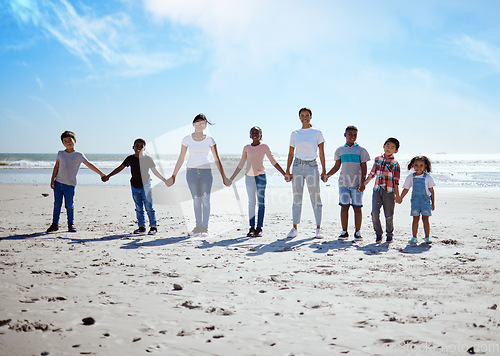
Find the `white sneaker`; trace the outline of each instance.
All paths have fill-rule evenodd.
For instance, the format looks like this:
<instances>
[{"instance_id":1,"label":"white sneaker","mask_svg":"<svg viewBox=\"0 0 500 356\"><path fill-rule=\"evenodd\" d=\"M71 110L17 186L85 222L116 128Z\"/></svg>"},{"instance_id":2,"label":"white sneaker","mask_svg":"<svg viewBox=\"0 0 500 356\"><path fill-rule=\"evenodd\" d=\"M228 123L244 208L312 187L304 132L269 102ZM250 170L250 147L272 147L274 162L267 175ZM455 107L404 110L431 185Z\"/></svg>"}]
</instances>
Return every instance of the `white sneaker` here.
<instances>
[{"instance_id":1,"label":"white sneaker","mask_svg":"<svg viewBox=\"0 0 500 356\"><path fill-rule=\"evenodd\" d=\"M296 237L298 233L296 228L292 228L288 234L287 233L287 238L294 238Z\"/></svg>"},{"instance_id":2,"label":"white sneaker","mask_svg":"<svg viewBox=\"0 0 500 356\"><path fill-rule=\"evenodd\" d=\"M325 238L324 237L323 233L321 229L322 228L318 228L317 230L316 228L316 235L315 237L319 239Z\"/></svg>"}]
</instances>

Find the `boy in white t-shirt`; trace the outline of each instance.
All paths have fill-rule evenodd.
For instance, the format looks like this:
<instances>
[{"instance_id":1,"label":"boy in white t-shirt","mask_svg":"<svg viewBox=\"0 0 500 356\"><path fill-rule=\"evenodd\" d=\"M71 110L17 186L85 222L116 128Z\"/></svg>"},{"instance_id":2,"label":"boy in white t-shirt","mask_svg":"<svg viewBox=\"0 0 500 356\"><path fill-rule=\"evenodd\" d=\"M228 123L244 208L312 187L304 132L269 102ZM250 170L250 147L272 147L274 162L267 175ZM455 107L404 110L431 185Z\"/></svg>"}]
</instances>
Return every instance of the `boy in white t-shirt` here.
<instances>
[{"instance_id":1,"label":"boy in white t-shirt","mask_svg":"<svg viewBox=\"0 0 500 356\"><path fill-rule=\"evenodd\" d=\"M74 146L76 142L76 138L74 133L70 131L66 131L61 134L61 140L66 149L58 152L57 159L53 169L50 186L54 191L54 197L53 220L51 226L45 231L48 233L57 231L59 227L59 219L64 197L65 207L67 212L68 228L68 232L76 232L74 225L74 201L75 187L77 183L76 177L81 163L85 164L89 168L101 176L101 178L106 175L87 159L83 153L74 150Z\"/></svg>"}]
</instances>

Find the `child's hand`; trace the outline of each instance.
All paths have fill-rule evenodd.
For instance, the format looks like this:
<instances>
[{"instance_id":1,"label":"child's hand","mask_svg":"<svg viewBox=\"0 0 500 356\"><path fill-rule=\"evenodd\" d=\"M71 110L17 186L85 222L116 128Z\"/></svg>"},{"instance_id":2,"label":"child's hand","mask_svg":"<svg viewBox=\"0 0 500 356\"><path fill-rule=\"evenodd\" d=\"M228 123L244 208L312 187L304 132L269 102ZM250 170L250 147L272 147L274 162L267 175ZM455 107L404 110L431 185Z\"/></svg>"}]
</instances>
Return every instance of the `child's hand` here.
<instances>
[{"instance_id":1,"label":"child's hand","mask_svg":"<svg viewBox=\"0 0 500 356\"><path fill-rule=\"evenodd\" d=\"M223 181L226 186L229 187L231 186L232 182L229 178L225 177Z\"/></svg>"},{"instance_id":2,"label":"child's hand","mask_svg":"<svg viewBox=\"0 0 500 356\"><path fill-rule=\"evenodd\" d=\"M433 201L431 207L431 211L434 211L435 210L435 206Z\"/></svg>"},{"instance_id":3,"label":"child's hand","mask_svg":"<svg viewBox=\"0 0 500 356\"><path fill-rule=\"evenodd\" d=\"M166 187L171 187L175 182L175 177L173 176L171 177L165 181L165 184L168 186Z\"/></svg>"},{"instance_id":4,"label":"child's hand","mask_svg":"<svg viewBox=\"0 0 500 356\"><path fill-rule=\"evenodd\" d=\"M363 192L365 189L365 185L363 184L359 184L357 188L360 192Z\"/></svg>"},{"instance_id":5,"label":"child's hand","mask_svg":"<svg viewBox=\"0 0 500 356\"><path fill-rule=\"evenodd\" d=\"M401 204L403 199L402 200L401 196L398 196L395 198L396 202L396 203Z\"/></svg>"},{"instance_id":6,"label":"child's hand","mask_svg":"<svg viewBox=\"0 0 500 356\"><path fill-rule=\"evenodd\" d=\"M101 177L102 182L107 182L109 179L110 178L106 175L105 175Z\"/></svg>"},{"instance_id":7,"label":"child's hand","mask_svg":"<svg viewBox=\"0 0 500 356\"><path fill-rule=\"evenodd\" d=\"M288 182L290 182L292 180L293 176L292 174L288 173L286 173L284 179L285 177L285 181Z\"/></svg>"},{"instance_id":8,"label":"child's hand","mask_svg":"<svg viewBox=\"0 0 500 356\"><path fill-rule=\"evenodd\" d=\"M50 184L51 189L55 189L55 182L53 179Z\"/></svg>"},{"instance_id":9,"label":"child's hand","mask_svg":"<svg viewBox=\"0 0 500 356\"><path fill-rule=\"evenodd\" d=\"M321 180L326 183L327 182L329 177L326 173L322 173L321 176Z\"/></svg>"}]
</instances>

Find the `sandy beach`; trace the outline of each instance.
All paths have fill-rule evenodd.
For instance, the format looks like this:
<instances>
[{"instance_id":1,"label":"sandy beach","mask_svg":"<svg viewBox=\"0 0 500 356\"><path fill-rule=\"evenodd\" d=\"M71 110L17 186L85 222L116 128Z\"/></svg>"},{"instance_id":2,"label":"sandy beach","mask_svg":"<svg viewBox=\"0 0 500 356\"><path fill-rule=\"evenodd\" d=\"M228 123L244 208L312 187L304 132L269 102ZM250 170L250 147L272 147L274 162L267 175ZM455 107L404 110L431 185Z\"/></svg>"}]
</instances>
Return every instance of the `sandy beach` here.
<instances>
[{"instance_id":1,"label":"sandy beach","mask_svg":"<svg viewBox=\"0 0 500 356\"><path fill-rule=\"evenodd\" d=\"M370 217L371 188L364 195L363 243L337 241L340 226L336 187L322 187L324 240L315 239L312 210L306 194L298 237L286 239L291 223L291 187L268 188L264 237L247 239L245 190L239 190L239 201L231 187L213 193L210 235L206 238L186 236L193 224L190 199L176 205L166 204L172 193L163 186L156 189L155 206L159 223L157 236L134 235L135 213L129 186L77 186L75 201L75 222L78 233L65 232L65 223L57 233L44 234L51 221L53 198L49 185L0 185L0 301L0 354L5 355L138 355L151 353L161 355L303 355L500 354L499 274L500 188L436 188L436 208L431 219L432 245L409 246L411 223L409 199L395 209L395 243L375 245ZM186 194L179 190L180 202ZM67 219L63 208L61 222Z\"/></svg>"}]
</instances>

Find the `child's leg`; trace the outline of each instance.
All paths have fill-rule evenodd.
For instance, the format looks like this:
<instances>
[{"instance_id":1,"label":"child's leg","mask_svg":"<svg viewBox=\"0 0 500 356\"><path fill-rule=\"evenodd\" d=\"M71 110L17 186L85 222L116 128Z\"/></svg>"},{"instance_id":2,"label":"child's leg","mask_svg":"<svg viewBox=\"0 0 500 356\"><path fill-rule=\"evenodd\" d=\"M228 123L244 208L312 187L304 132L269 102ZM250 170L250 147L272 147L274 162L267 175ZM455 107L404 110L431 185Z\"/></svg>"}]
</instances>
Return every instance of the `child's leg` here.
<instances>
[{"instance_id":1,"label":"child's leg","mask_svg":"<svg viewBox=\"0 0 500 356\"><path fill-rule=\"evenodd\" d=\"M267 182L265 173L256 177L255 176L256 185L256 189L258 206L258 210L257 227L262 229L263 225L264 218L265 212L265 191Z\"/></svg>"},{"instance_id":2,"label":"child's leg","mask_svg":"<svg viewBox=\"0 0 500 356\"><path fill-rule=\"evenodd\" d=\"M74 222L74 202L75 186L68 185L62 184L63 188L63 192L65 204L65 209L66 207L68 225L72 225Z\"/></svg>"},{"instance_id":3,"label":"child's leg","mask_svg":"<svg viewBox=\"0 0 500 356\"><path fill-rule=\"evenodd\" d=\"M393 224L393 220L395 204L395 193L393 192L390 193L384 190L381 190L382 194L382 199L384 211L384 214L386 222L386 233L387 237L392 237L393 235L394 228Z\"/></svg>"},{"instance_id":4,"label":"child's leg","mask_svg":"<svg viewBox=\"0 0 500 356\"><path fill-rule=\"evenodd\" d=\"M381 194L382 194L381 190L377 191L373 190L372 203L372 209L371 213L372 221L375 232L377 236L382 236L383 232L380 220L380 210L383 203Z\"/></svg>"},{"instance_id":5,"label":"child's leg","mask_svg":"<svg viewBox=\"0 0 500 356\"><path fill-rule=\"evenodd\" d=\"M347 232L348 224L349 206L341 206L341 222L342 230Z\"/></svg>"},{"instance_id":6,"label":"child's leg","mask_svg":"<svg viewBox=\"0 0 500 356\"><path fill-rule=\"evenodd\" d=\"M53 217L53 221L54 225L59 223L60 214L62 206L63 196L62 184L56 181L55 183L54 194L54 200Z\"/></svg>"},{"instance_id":7,"label":"child's leg","mask_svg":"<svg viewBox=\"0 0 500 356\"><path fill-rule=\"evenodd\" d=\"M356 231L360 231L362 223L362 208L360 207L353 207L355 218L355 229Z\"/></svg>"},{"instance_id":8,"label":"child's leg","mask_svg":"<svg viewBox=\"0 0 500 356\"><path fill-rule=\"evenodd\" d=\"M143 206L143 193L142 195L143 188L135 188L131 185L133 199L135 204L136 217L138 221L138 226L141 227L145 227L145 218Z\"/></svg>"},{"instance_id":9,"label":"child's leg","mask_svg":"<svg viewBox=\"0 0 500 356\"><path fill-rule=\"evenodd\" d=\"M412 227L412 231L413 237L417 237L418 232L418 228L420 217L421 216L414 216L413 218Z\"/></svg>"},{"instance_id":10,"label":"child's leg","mask_svg":"<svg viewBox=\"0 0 500 356\"><path fill-rule=\"evenodd\" d=\"M156 227L157 223L156 218L155 211L153 207L153 199L152 188L150 183L146 184L143 189L144 193L144 200L143 198L145 208L148 215L149 223L150 223L150 227Z\"/></svg>"},{"instance_id":11,"label":"child's leg","mask_svg":"<svg viewBox=\"0 0 500 356\"><path fill-rule=\"evenodd\" d=\"M255 210L257 190L256 183L256 178L253 176L245 176L245 180L247 193L248 197L248 206L249 226L251 227L255 227Z\"/></svg>"},{"instance_id":12,"label":"child's leg","mask_svg":"<svg viewBox=\"0 0 500 356\"><path fill-rule=\"evenodd\" d=\"M429 216L422 215L422 220L424 229L425 237L430 237L430 229Z\"/></svg>"}]
</instances>

